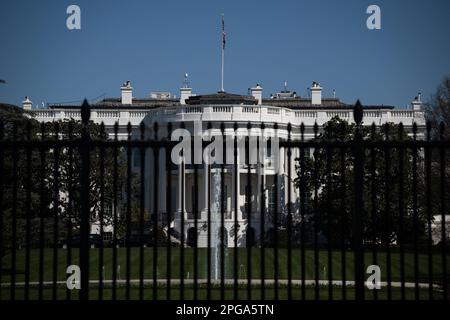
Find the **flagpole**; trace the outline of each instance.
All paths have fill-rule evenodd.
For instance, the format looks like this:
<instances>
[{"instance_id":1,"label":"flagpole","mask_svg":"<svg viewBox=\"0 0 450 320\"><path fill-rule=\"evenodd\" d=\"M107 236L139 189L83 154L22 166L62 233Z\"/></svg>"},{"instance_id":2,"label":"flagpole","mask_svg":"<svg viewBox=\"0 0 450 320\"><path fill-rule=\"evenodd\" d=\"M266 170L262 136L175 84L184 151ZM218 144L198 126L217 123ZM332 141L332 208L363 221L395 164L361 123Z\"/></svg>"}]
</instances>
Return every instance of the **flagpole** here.
<instances>
[{"instance_id":1,"label":"flagpole","mask_svg":"<svg viewBox=\"0 0 450 320\"><path fill-rule=\"evenodd\" d=\"M221 43L221 92L224 92L224 36L225 38L224 29L224 16L222 13L222 22Z\"/></svg>"},{"instance_id":2,"label":"flagpole","mask_svg":"<svg viewBox=\"0 0 450 320\"><path fill-rule=\"evenodd\" d=\"M221 60L221 92L224 92L224 50L222 45Z\"/></svg>"}]
</instances>

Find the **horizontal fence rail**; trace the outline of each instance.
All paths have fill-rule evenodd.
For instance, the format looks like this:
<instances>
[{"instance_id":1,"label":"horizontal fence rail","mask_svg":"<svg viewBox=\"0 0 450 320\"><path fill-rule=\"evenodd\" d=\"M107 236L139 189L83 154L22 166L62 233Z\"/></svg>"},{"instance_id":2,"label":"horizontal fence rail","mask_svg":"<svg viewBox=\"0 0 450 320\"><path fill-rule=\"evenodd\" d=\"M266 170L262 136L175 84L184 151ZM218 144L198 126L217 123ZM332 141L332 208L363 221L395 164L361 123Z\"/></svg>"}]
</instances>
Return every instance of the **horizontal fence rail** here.
<instances>
[{"instance_id":1,"label":"horizontal fence rail","mask_svg":"<svg viewBox=\"0 0 450 320\"><path fill-rule=\"evenodd\" d=\"M341 120L338 115L322 127L274 123L240 122L206 122L201 125L201 139L197 141L193 122L142 122L139 127L97 125L90 121L90 106L85 102L79 113L80 120L39 123L32 121L0 121L0 300L179 300L230 300L447 300L449 280L450 188L450 141L445 127L393 124L361 126L365 112L359 103L355 106L352 123L348 123L351 111ZM243 107L244 112L259 112L253 107ZM232 112L220 105L216 112ZM193 113L201 111L196 107L185 111Z\"/></svg>"}]
</instances>

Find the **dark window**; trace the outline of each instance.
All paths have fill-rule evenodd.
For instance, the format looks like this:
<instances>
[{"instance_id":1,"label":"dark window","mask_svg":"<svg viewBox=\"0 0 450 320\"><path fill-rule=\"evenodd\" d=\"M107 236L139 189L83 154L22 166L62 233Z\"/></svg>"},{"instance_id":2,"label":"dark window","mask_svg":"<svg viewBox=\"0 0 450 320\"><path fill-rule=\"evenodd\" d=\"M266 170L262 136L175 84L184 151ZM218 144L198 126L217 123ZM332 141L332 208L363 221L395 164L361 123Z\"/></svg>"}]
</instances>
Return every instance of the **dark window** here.
<instances>
[{"instance_id":1,"label":"dark window","mask_svg":"<svg viewBox=\"0 0 450 320\"><path fill-rule=\"evenodd\" d=\"M199 219L200 218L198 212L196 213L195 210L195 204L198 199L196 199L195 188L195 186L192 186L191 189L191 209L188 215L188 218L191 219L195 219L196 215L197 214L197 219ZM197 206L198 208L198 205Z\"/></svg>"},{"instance_id":2,"label":"dark window","mask_svg":"<svg viewBox=\"0 0 450 320\"><path fill-rule=\"evenodd\" d=\"M195 228L190 228L188 229L187 240L187 245L191 247L194 247L196 243L197 239L197 233Z\"/></svg>"},{"instance_id":3,"label":"dark window","mask_svg":"<svg viewBox=\"0 0 450 320\"><path fill-rule=\"evenodd\" d=\"M108 241L112 239L112 232L103 232L103 239L104 241Z\"/></svg>"},{"instance_id":4,"label":"dark window","mask_svg":"<svg viewBox=\"0 0 450 320\"><path fill-rule=\"evenodd\" d=\"M228 195L227 189L227 185L224 185L223 196L222 203L224 210L225 214L228 210L227 205L227 197L228 199L227 193Z\"/></svg>"},{"instance_id":5,"label":"dark window","mask_svg":"<svg viewBox=\"0 0 450 320\"><path fill-rule=\"evenodd\" d=\"M245 185L245 199L244 206L243 219L247 219L247 215L249 208L251 199L250 190L250 189L249 185Z\"/></svg>"},{"instance_id":6,"label":"dark window","mask_svg":"<svg viewBox=\"0 0 450 320\"><path fill-rule=\"evenodd\" d=\"M133 156L133 165L136 169L137 168L141 166L141 153L139 149L133 149L132 158Z\"/></svg>"},{"instance_id":7,"label":"dark window","mask_svg":"<svg viewBox=\"0 0 450 320\"><path fill-rule=\"evenodd\" d=\"M247 247L251 247L255 246L255 231L253 227L249 227L251 228L247 228L246 233L246 245Z\"/></svg>"},{"instance_id":8,"label":"dark window","mask_svg":"<svg viewBox=\"0 0 450 320\"><path fill-rule=\"evenodd\" d=\"M273 184L272 186L268 188L268 207L269 213L273 213L275 212L276 200L276 196L275 187Z\"/></svg>"},{"instance_id":9,"label":"dark window","mask_svg":"<svg viewBox=\"0 0 450 320\"><path fill-rule=\"evenodd\" d=\"M267 143L267 157L271 157L272 153L272 139L270 138L268 138Z\"/></svg>"}]
</instances>

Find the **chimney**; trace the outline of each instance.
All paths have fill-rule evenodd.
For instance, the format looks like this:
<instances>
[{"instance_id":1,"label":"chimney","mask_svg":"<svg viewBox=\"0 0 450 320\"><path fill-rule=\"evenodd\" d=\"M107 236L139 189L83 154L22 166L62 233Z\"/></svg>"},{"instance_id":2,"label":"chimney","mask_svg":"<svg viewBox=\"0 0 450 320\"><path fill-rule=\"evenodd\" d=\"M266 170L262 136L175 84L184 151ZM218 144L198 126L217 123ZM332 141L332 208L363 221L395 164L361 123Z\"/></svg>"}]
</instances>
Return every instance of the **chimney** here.
<instances>
[{"instance_id":1,"label":"chimney","mask_svg":"<svg viewBox=\"0 0 450 320\"><path fill-rule=\"evenodd\" d=\"M421 111L422 107L422 103L423 104L421 100L421 93L419 92L418 94L411 103L412 109L415 111Z\"/></svg>"},{"instance_id":2,"label":"chimney","mask_svg":"<svg viewBox=\"0 0 450 320\"><path fill-rule=\"evenodd\" d=\"M182 87L184 88L180 88L180 103L183 105L187 104L186 103L185 99L186 101L191 95L192 97L192 88L186 87Z\"/></svg>"},{"instance_id":3,"label":"chimney","mask_svg":"<svg viewBox=\"0 0 450 320\"><path fill-rule=\"evenodd\" d=\"M321 105L322 103L322 87L320 87L319 83L318 83L314 81L311 88L310 87L311 97L311 101L312 105Z\"/></svg>"},{"instance_id":4,"label":"chimney","mask_svg":"<svg viewBox=\"0 0 450 320\"><path fill-rule=\"evenodd\" d=\"M184 78L184 84L182 88L180 88L180 104L185 105L188 98L192 96L192 89L190 86L189 82L188 73L185 73Z\"/></svg>"},{"instance_id":5,"label":"chimney","mask_svg":"<svg viewBox=\"0 0 450 320\"><path fill-rule=\"evenodd\" d=\"M252 96L258 101L258 105L261 105L262 103L262 90L263 88L258 84L256 84L256 86L250 89L251 96Z\"/></svg>"},{"instance_id":6,"label":"chimney","mask_svg":"<svg viewBox=\"0 0 450 320\"><path fill-rule=\"evenodd\" d=\"M30 97L26 96L24 101L22 101L22 106L24 110L31 110L32 108L32 101L28 98Z\"/></svg>"},{"instance_id":7,"label":"chimney","mask_svg":"<svg viewBox=\"0 0 450 320\"><path fill-rule=\"evenodd\" d=\"M131 81L128 80L122 85L121 90L121 103L125 105L131 105L132 103L132 92Z\"/></svg>"}]
</instances>

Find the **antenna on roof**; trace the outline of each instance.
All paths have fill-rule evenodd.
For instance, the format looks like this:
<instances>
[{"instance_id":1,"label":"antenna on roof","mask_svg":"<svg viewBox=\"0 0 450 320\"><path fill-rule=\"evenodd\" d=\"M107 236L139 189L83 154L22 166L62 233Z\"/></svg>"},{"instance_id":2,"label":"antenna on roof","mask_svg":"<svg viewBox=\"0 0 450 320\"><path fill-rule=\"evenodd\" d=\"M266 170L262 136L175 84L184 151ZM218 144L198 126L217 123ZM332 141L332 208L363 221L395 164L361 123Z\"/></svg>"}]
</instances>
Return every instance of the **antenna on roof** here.
<instances>
[{"instance_id":1,"label":"antenna on roof","mask_svg":"<svg viewBox=\"0 0 450 320\"><path fill-rule=\"evenodd\" d=\"M337 90L333 89L333 97L335 100L336 96L336 91Z\"/></svg>"},{"instance_id":2,"label":"antenna on roof","mask_svg":"<svg viewBox=\"0 0 450 320\"><path fill-rule=\"evenodd\" d=\"M284 91L287 92L287 81L285 81L284 84Z\"/></svg>"}]
</instances>

